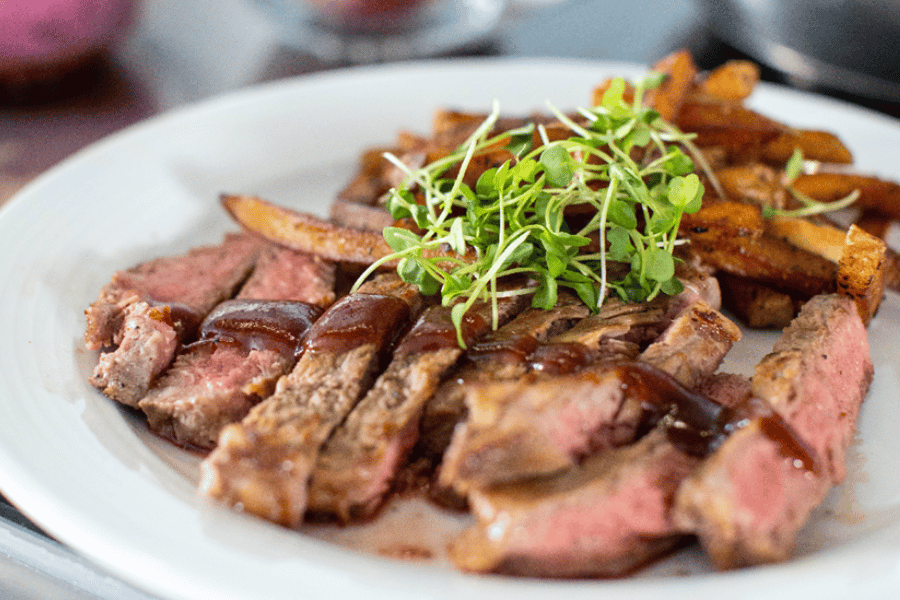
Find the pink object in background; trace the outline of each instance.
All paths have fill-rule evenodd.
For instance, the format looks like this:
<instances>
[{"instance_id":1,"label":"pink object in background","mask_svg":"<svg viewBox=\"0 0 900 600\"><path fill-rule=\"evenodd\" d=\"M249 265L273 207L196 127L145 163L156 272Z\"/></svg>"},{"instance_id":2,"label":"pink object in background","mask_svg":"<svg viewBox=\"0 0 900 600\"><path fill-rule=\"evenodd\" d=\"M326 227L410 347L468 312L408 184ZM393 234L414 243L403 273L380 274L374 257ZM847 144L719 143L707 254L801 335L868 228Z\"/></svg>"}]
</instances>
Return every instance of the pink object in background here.
<instances>
[{"instance_id":1,"label":"pink object in background","mask_svg":"<svg viewBox=\"0 0 900 600\"><path fill-rule=\"evenodd\" d=\"M402 29L414 24L422 8L430 0L305 0L307 5L314 8L320 18L331 25L361 31L368 31L372 33Z\"/></svg>"},{"instance_id":2,"label":"pink object in background","mask_svg":"<svg viewBox=\"0 0 900 600\"><path fill-rule=\"evenodd\" d=\"M123 31L132 14L132 0L2 0L0 4L0 81L9 84L21 83L50 76L56 72L70 70L109 47Z\"/></svg>"}]
</instances>

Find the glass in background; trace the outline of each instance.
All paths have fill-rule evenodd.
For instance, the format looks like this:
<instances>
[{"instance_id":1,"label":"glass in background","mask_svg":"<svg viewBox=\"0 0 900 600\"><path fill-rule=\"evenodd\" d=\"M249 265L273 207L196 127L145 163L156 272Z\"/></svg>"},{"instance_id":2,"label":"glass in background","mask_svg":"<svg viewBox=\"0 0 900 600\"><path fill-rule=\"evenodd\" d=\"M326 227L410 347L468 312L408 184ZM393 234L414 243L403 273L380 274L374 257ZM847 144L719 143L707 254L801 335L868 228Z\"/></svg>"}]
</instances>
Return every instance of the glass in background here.
<instances>
[{"instance_id":1,"label":"glass in background","mask_svg":"<svg viewBox=\"0 0 900 600\"><path fill-rule=\"evenodd\" d=\"M351 65L394 61L445 54L483 42L499 26L507 5L507 0L253 0L257 5L279 24L278 33L285 43L326 63L337 65Z\"/></svg>"}]
</instances>

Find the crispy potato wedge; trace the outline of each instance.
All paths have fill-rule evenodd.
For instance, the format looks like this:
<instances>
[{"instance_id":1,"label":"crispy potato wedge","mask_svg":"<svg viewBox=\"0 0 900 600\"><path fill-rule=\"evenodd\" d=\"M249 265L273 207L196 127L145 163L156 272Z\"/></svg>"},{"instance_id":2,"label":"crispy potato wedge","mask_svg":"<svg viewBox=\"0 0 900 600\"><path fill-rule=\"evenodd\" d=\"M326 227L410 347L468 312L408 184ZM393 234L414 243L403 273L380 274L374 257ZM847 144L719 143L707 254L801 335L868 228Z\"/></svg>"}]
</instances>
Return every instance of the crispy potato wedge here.
<instances>
[{"instance_id":1,"label":"crispy potato wedge","mask_svg":"<svg viewBox=\"0 0 900 600\"><path fill-rule=\"evenodd\" d=\"M727 197L731 199L743 202L749 202L762 206L767 206L775 208L784 208L788 200L788 192L784 185L783 174L770 166L759 163L746 164L721 168L715 171L715 175Z\"/></svg>"},{"instance_id":2,"label":"crispy potato wedge","mask_svg":"<svg viewBox=\"0 0 900 600\"><path fill-rule=\"evenodd\" d=\"M798 248L778 237L762 232L746 232L735 235L735 231L727 228L710 227L701 232L694 230L684 233L690 242L688 251L704 263L719 271L775 286L776 288L809 296L834 290L836 265L823 257Z\"/></svg>"},{"instance_id":3,"label":"crispy potato wedge","mask_svg":"<svg viewBox=\"0 0 900 600\"><path fill-rule=\"evenodd\" d=\"M894 219L900 219L900 185L874 176L846 173L819 172L812 174L802 174L795 179L793 185L796 190L818 201L829 202L838 200L857 190L861 191L855 206L865 209L870 209L881 213Z\"/></svg>"},{"instance_id":4,"label":"crispy potato wedge","mask_svg":"<svg viewBox=\"0 0 900 600\"><path fill-rule=\"evenodd\" d=\"M680 50L667 56L653 65L652 70L666 75L665 79L660 86L648 92L645 101L658 112L663 119L672 122L680 112L685 99L693 86L698 73L697 67L688 51Z\"/></svg>"},{"instance_id":5,"label":"crispy potato wedge","mask_svg":"<svg viewBox=\"0 0 900 600\"><path fill-rule=\"evenodd\" d=\"M784 132L763 146L761 153L762 159L771 164L785 165L797 147L802 151L804 158L824 163L841 164L852 164L853 156L851 152L836 135L826 131L810 130L789 130Z\"/></svg>"},{"instance_id":6,"label":"crispy potato wedge","mask_svg":"<svg viewBox=\"0 0 900 600\"><path fill-rule=\"evenodd\" d=\"M278 206L254 196L246 195L222 195L220 201L233 219L245 229L281 246L316 255L335 262L357 265L369 265L393 253L381 232L377 232L340 226L307 213L302 213ZM423 253L426 258L449 256L463 260L474 260L474 256L459 256L448 249L441 249ZM393 260L382 263L384 268L395 268L399 262Z\"/></svg>"},{"instance_id":7,"label":"crispy potato wedge","mask_svg":"<svg viewBox=\"0 0 900 600\"><path fill-rule=\"evenodd\" d=\"M777 138L786 129L784 125L750 109L727 101L713 102L686 102L674 121L682 131L697 133L695 144L699 146L722 146L730 148L742 146L762 146Z\"/></svg>"},{"instance_id":8,"label":"crispy potato wedge","mask_svg":"<svg viewBox=\"0 0 900 600\"><path fill-rule=\"evenodd\" d=\"M698 84L698 91L706 95L735 102L741 102L751 95L760 77L760 69L754 62L743 60L731 60L711 70Z\"/></svg>"},{"instance_id":9,"label":"crispy potato wedge","mask_svg":"<svg viewBox=\"0 0 900 600\"><path fill-rule=\"evenodd\" d=\"M694 213L687 213L682 216L681 228L690 232L701 233L710 228L716 228L720 230L728 230L737 235L744 235L754 232L761 233L765 227L760 207L751 203L727 200L714 200L706 199L700 210Z\"/></svg>"},{"instance_id":10,"label":"crispy potato wedge","mask_svg":"<svg viewBox=\"0 0 900 600\"><path fill-rule=\"evenodd\" d=\"M853 298L863 322L867 324L876 313L883 297L886 247L884 241L869 234L855 225L851 225L846 234L846 240L839 261L837 275L837 292Z\"/></svg>"},{"instance_id":11,"label":"crispy potato wedge","mask_svg":"<svg viewBox=\"0 0 900 600\"><path fill-rule=\"evenodd\" d=\"M765 223L766 231L788 242L797 247L820 256L834 263L838 263L845 248L846 239L846 232L836 227L822 223L814 223L804 219L777 216L768 218Z\"/></svg>"},{"instance_id":12,"label":"crispy potato wedge","mask_svg":"<svg viewBox=\"0 0 900 600\"><path fill-rule=\"evenodd\" d=\"M222 195L221 202L232 218L245 229L277 244L299 251L317 255L328 260L358 264L369 264L392 253L380 232L364 231L339 226L310 214L301 213L270 203L255 196L243 195Z\"/></svg>"}]
</instances>

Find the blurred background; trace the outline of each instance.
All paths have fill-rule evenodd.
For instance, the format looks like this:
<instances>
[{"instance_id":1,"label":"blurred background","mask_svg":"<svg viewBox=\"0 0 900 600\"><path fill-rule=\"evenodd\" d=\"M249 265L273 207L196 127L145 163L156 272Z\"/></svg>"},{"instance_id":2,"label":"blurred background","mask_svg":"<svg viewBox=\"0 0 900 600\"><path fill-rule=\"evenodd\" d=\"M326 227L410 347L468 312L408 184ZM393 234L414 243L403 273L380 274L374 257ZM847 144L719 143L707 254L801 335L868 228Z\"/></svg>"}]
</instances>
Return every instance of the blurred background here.
<instances>
[{"instance_id":1,"label":"blurred background","mask_svg":"<svg viewBox=\"0 0 900 600\"><path fill-rule=\"evenodd\" d=\"M135 121L200 99L261 82L356 64L460 56L535 56L568 57L649 63L677 48L689 48L702 69L735 57L751 57L765 66L762 78L844 97L896 116L900 115L900 62L893 59L900 33L900 10L894 0L337 0L220 0L214 3L184 0L8 0L0 3L0 203L34 177L78 149Z\"/></svg>"},{"instance_id":2,"label":"blurred background","mask_svg":"<svg viewBox=\"0 0 900 600\"><path fill-rule=\"evenodd\" d=\"M372 63L460 57L561 57L649 63L678 48L689 48L701 68L710 68L732 58L750 58L762 64L764 80L829 94L900 118L900 61L894 59L900 38L900 9L894 0L339 0L23 0L0 0L0 205L35 177L90 143L143 119L208 97L268 81ZM0 598L148 598L102 573L44 535L0 497Z\"/></svg>"}]
</instances>

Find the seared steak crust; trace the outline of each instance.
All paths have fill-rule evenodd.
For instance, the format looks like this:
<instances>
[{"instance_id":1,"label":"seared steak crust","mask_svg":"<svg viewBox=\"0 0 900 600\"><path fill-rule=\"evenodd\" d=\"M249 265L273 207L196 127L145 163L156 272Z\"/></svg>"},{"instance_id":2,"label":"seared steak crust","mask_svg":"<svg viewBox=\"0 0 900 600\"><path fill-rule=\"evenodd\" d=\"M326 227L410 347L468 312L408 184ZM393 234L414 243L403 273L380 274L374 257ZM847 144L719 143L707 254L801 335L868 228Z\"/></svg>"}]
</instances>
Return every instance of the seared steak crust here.
<instances>
[{"instance_id":1,"label":"seared steak crust","mask_svg":"<svg viewBox=\"0 0 900 600\"><path fill-rule=\"evenodd\" d=\"M310 483L309 509L314 512L332 514L345 521L371 516L383 502L397 474L418 439L419 427L425 404L462 355L450 317L451 307L435 306L429 308L400 342L390 365L324 446ZM468 346L488 330L492 311L490 303L483 302L475 304L467 315L463 331ZM499 321L502 325L523 308L527 299L523 295L499 301Z\"/></svg>"},{"instance_id":2,"label":"seared steak crust","mask_svg":"<svg viewBox=\"0 0 900 600\"><path fill-rule=\"evenodd\" d=\"M670 374L683 385L691 389L695 388L706 378L715 372L730 349L741 337L741 331L736 324L701 300L699 300L683 309L657 340L650 344L640 356L640 360L653 365Z\"/></svg>"},{"instance_id":3,"label":"seared steak crust","mask_svg":"<svg viewBox=\"0 0 900 600\"><path fill-rule=\"evenodd\" d=\"M146 413L151 429L181 445L209 449L214 447L222 426L241 420L254 405L271 394L279 377L289 372L296 362L300 342L310 325L321 313L321 309L334 301L335 266L316 257L270 246L264 250L253 271L234 300L222 302L208 314L200 329L201 347L186 347L139 402L139 407Z\"/></svg>"},{"instance_id":4,"label":"seared steak crust","mask_svg":"<svg viewBox=\"0 0 900 600\"><path fill-rule=\"evenodd\" d=\"M522 376L528 371L527 356L540 342L570 327L573 322L588 315L589 309L576 296L560 293L557 305L551 309L526 308L507 324L496 331L491 332L467 351L465 362L452 378L443 383L426 405L422 420L421 453L432 460L439 460L448 446L453 430L466 413L465 403L466 385L471 382L513 379Z\"/></svg>"},{"instance_id":5,"label":"seared steak crust","mask_svg":"<svg viewBox=\"0 0 900 600\"><path fill-rule=\"evenodd\" d=\"M302 521L307 505L307 483L321 445L349 411L371 382L378 360L378 348L373 344L364 344L347 352L339 353L306 353L291 373L280 380L274 394L254 407L241 422L228 425L221 431L216 448L202 464L201 490L207 495L244 511L286 526L296 526Z\"/></svg>"},{"instance_id":6,"label":"seared steak crust","mask_svg":"<svg viewBox=\"0 0 900 600\"><path fill-rule=\"evenodd\" d=\"M693 470L699 459L680 450L671 443L663 431L655 430L634 444L611 449L588 457L580 468L569 470L559 476L476 490L470 496L470 505L478 523L454 541L450 549L451 558L458 567L468 571L505 573L543 577L617 577L627 574L680 543L683 537L669 518L673 496L681 479Z\"/></svg>"},{"instance_id":7,"label":"seared steak crust","mask_svg":"<svg viewBox=\"0 0 900 600\"><path fill-rule=\"evenodd\" d=\"M204 316L218 303L232 296L240 283L248 276L262 248L262 243L248 235L229 234L221 245L196 248L181 256L157 259L115 274L110 282L102 289L98 298L86 311L87 323L85 342L88 349L112 348L102 354L90 381L108 396L129 406L136 407L153 382L173 360L180 343L188 340Z\"/></svg>"},{"instance_id":8,"label":"seared steak crust","mask_svg":"<svg viewBox=\"0 0 900 600\"><path fill-rule=\"evenodd\" d=\"M587 453L632 442L637 434L643 415L639 400L629 400L618 376L602 361L573 374L548 377L534 376L514 381L468 384L466 400L469 416L455 431L441 467L440 483L463 492L470 488L552 473L572 466ZM639 357L642 361L660 368L689 388L713 374L739 335L736 325L700 300L683 309L658 341L650 345ZM605 320L589 317L561 336L571 340L587 339L598 344L595 330L616 332L619 336L634 335L628 324L637 323L638 336L643 337L648 325L662 319L660 307L632 307ZM594 328L582 326L590 318ZM694 355L704 360L691 361Z\"/></svg>"},{"instance_id":9,"label":"seared steak crust","mask_svg":"<svg viewBox=\"0 0 900 600\"><path fill-rule=\"evenodd\" d=\"M845 471L845 454L854 431L857 415L873 375L865 330L851 299L834 295L817 296L805 305L771 352L760 362L752 381L752 400L762 405L761 415L748 419L747 424L728 438L681 487L676 501L676 520L685 531L695 533L716 567L725 569L784 560L792 554L796 535L833 484L842 481ZM782 429L773 428L772 410L779 421L783 419L794 436L785 436Z\"/></svg>"},{"instance_id":10,"label":"seared steak crust","mask_svg":"<svg viewBox=\"0 0 900 600\"><path fill-rule=\"evenodd\" d=\"M357 294L346 297L327 310L308 333L305 352L289 375L280 380L274 394L259 404L239 423L232 424L223 430L217 447L203 463L201 489L206 494L251 513L287 526L299 525L306 511L308 480L322 444L370 386L380 367L382 353L421 305L421 297L414 286L404 283L395 275L385 275L363 285Z\"/></svg>"}]
</instances>

